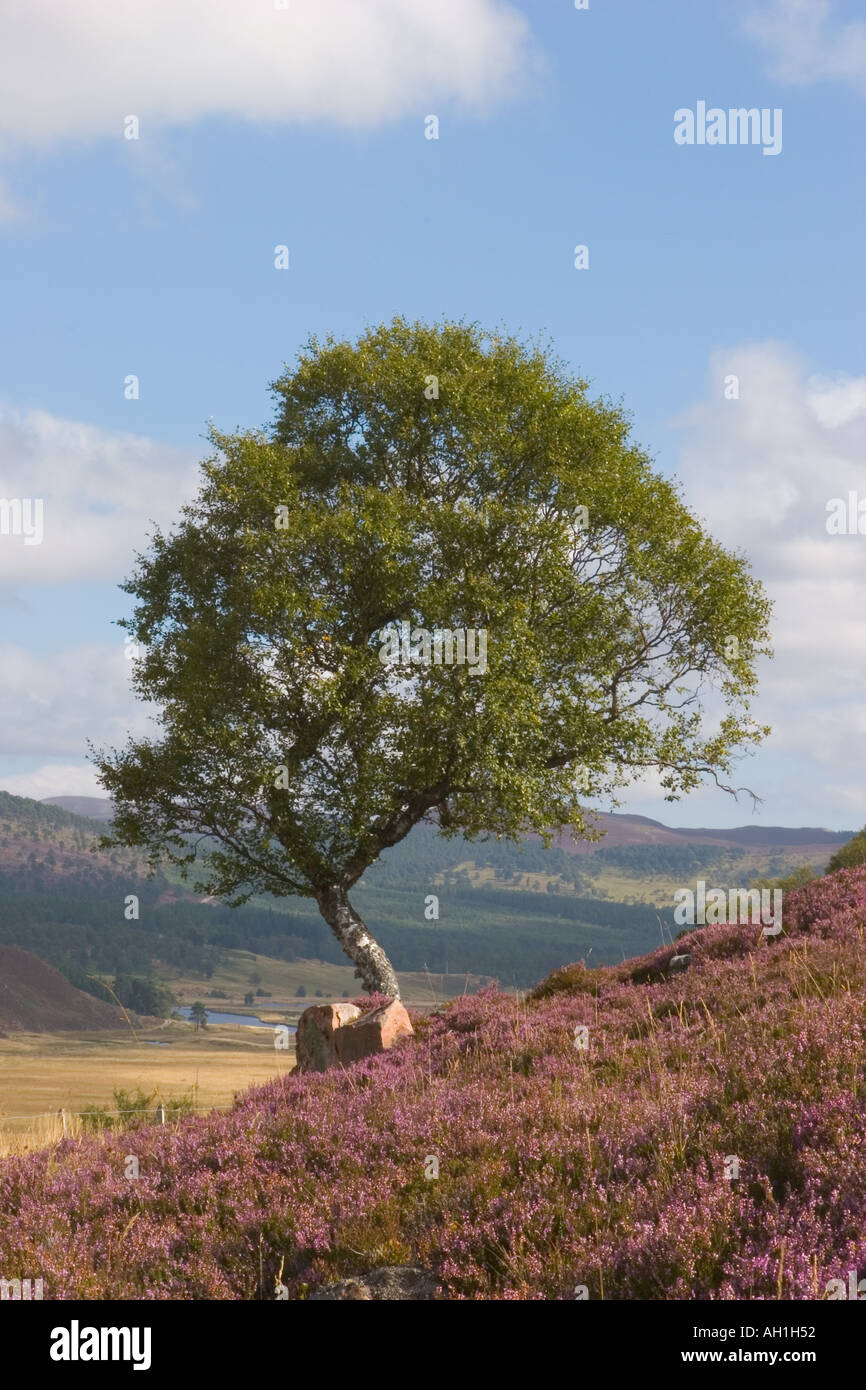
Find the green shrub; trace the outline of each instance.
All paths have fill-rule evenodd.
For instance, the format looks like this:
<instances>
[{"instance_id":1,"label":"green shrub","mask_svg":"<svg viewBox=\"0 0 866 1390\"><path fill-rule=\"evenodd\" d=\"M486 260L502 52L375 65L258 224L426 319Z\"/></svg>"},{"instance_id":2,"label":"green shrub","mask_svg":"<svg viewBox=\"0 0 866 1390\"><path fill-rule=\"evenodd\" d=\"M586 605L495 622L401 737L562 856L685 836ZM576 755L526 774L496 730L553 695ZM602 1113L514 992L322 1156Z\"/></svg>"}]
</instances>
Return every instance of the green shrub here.
<instances>
[{"instance_id":1,"label":"green shrub","mask_svg":"<svg viewBox=\"0 0 866 1390\"><path fill-rule=\"evenodd\" d=\"M840 869L856 867L866 862L866 827L864 827L839 849L830 859L825 869L825 873L830 873Z\"/></svg>"},{"instance_id":2,"label":"green shrub","mask_svg":"<svg viewBox=\"0 0 866 1390\"><path fill-rule=\"evenodd\" d=\"M86 1133L101 1133L107 1131L126 1131L158 1122L160 1104L164 1112L166 1122L178 1119L194 1112L191 1093L161 1102L157 1088L148 1094L139 1089L133 1092L118 1087L113 1093L113 1106L91 1106L80 1115L82 1127Z\"/></svg>"}]
</instances>

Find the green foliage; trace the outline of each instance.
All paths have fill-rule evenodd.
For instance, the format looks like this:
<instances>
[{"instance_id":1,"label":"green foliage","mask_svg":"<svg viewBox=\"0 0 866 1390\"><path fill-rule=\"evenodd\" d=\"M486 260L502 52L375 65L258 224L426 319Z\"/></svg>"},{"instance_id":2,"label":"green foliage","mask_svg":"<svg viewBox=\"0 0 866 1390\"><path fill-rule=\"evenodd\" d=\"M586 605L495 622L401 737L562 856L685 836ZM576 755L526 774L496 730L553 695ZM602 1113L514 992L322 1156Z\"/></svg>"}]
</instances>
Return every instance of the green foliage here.
<instances>
[{"instance_id":1,"label":"green foliage","mask_svg":"<svg viewBox=\"0 0 866 1390\"><path fill-rule=\"evenodd\" d=\"M117 1002L110 991L100 979L84 970L73 962L65 961L59 961L56 966L60 971L73 986L94 997L108 1003L113 1003Z\"/></svg>"},{"instance_id":2,"label":"green foliage","mask_svg":"<svg viewBox=\"0 0 866 1390\"><path fill-rule=\"evenodd\" d=\"M173 1097L163 1102L166 1123L176 1119L180 1119L192 1114L194 1109L192 1094L188 1093L180 1097Z\"/></svg>"},{"instance_id":3,"label":"green foliage","mask_svg":"<svg viewBox=\"0 0 866 1390\"><path fill-rule=\"evenodd\" d=\"M147 1094L139 1088L134 1093L122 1088L116 1088L113 1093L114 1107L100 1106L93 1106L82 1114L81 1119L85 1132L96 1132L115 1129L132 1129L148 1123L153 1119L152 1107L158 1092L155 1090Z\"/></svg>"},{"instance_id":4,"label":"green foliage","mask_svg":"<svg viewBox=\"0 0 866 1390\"><path fill-rule=\"evenodd\" d=\"M146 651L133 670L137 694L161 710L162 736L95 756L102 780L117 809L109 844L125 843L190 869L198 854L192 836L210 837L197 888L240 903L256 892L313 896L350 888L377 857L422 818L435 816L443 832L510 836L570 825L583 834L585 805L655 768L670 799L730 772L734 757L766 733L747 714L757 655L766 651L769 604L742 557L721 549L631 438L622 408L596 400L546 350L463 323L418 324L396 319L351 343L311 340L294 369L274 384L279 413L271 433L211 434L216 453L204 465L201 489L170 536L158 531L125 589L137 600L133 618L122 623ZM462 666L388 667L379 659L384 630L401 619L423 629L472 627L489 633L487 674ZM714 729L705 729L702 690L715 686L729 710ZM424 393L431 374L439 379L437 399Z\"/></svg>"},{"instance_id":5,"label":"green foliage","mask_svg":"<svg viewBox=\"0 0 866 1390\"><path fill-rule=\"evenodd\" d=\"M152 979L127 975L118 975L113 982L112 990L116 1000L126 1008L140 1014L161 1017L168 1017L176 1006L176 1002L167 987Z\"/></svg>"},{"instance_id":6,"label":"green foliage","mask_svg":"<svg viewBox=\"0 0 866 1390\"><path fill-rule=\"evenodd\" d=\"M138 1014L160 1017L168 1017L174 1009L176 1002L170 990L163 984L155 980L139 976L116 975L110 987L92 973L67 960L58 963L58 967L71 984L96 998L112 1004L118 1004Z\"/></svg>"},{"instance_id":7,"label":"green foliage","mask_svg":"<svg viewBox=\"0 0 866 1390\"><path fill-rule=\"evenodd\" d=\"M93 1105L79 1115L84 1133L99 1133L113 1128L115 1119L111 1111L110 1107Z\"/></svg>"},{"instance_id":8,"label":"green foliage","mask_svg":"<svg viewBox=\"0 0 866 1390\"><path fill-rule=\"evenodd\" d=\"M653 875L680 876L686 881L698 874L717 870L736 871L736 864L747 857L747 851L741 848L709 845L651 845L628 845L601 849L594 852L586 868L587 877L593 878L609 867L624 869L637 875L649 877Z\"/></svg>"},{"instance_id":9,"label":"green foliage","mask_svg":"<svg viewBox=\"0 0 866 1390\"><path fill-rule=\"evenodd\" d=\"M817 877L816 871L811 864L802 865L786 876L777 878L761 877L752 880L748 887L762 889L779 889L783 891L792 891L805 885ZM825 872L830 871L829 866Z\"/></svg>"},{"instance_id":10,"label":"green foliage","mask_svg":"<svg viewBox=\"0 0 866 1390\"><path fill-rule=\"evenodd\" d=\"M190 1094L160 1102L157 1088L148 1093L139 1088L133 1092L120 1087L113 1091L113 1106L91 1106L81 1114L82 1127L86 1133L98 1133L111 1130L131 1130L157 1122L160 1104L167 1123L193 1113L193 1102Z\"/></svg>"},{"instance_id":11,"label":"green foliage","mask_svg":"<svg viewBox=\"0 0 866 1390\"><path fill-rule=\"evenodd\" d=\"M207 1011L206 1006L200 1001L195 1001L190 1007L190 1019L195 1025L197 1031L200 1028L204 1029L208 1026Z\"/></svg>"},{"instance_id":12,"label":"green foliage","mask_svg":"<svg viewBox=\"0 0 866 1390\"><path fill-rule=\"evenodd\" d=\"M825 873L830 873L840 869L855 867L866 862L866 826L856 834L831 857L825 869Z\"/></svg>"}]
</instances>

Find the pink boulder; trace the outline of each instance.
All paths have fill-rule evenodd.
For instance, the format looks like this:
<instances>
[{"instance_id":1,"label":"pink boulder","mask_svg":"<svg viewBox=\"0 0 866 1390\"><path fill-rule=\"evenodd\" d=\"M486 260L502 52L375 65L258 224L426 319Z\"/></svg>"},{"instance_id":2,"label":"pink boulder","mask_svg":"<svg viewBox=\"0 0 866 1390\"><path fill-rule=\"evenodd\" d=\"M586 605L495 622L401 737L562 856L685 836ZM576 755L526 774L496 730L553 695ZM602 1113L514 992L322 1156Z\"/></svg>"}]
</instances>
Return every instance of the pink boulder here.
<instances>
[{"instance_id":1,"label":"pink boulder","mask_svg":"<svg viewBox=\"0 0 866 1390\"><path fill-rule=\"evenodd\" d=\"M389 1050L399 1039L415 1034L409 1016L400 999L391 999L388 1003L366 1013L340 1027L335 1036L335 1042L337 1059L344 1064Z\"/></svg>"},{"instance_id":2,"label":"pink boulder","mask_svg":"<svg viewBox=\"0 0 866 1390\"><path fill-rule=\"evenodd\" d=\"M296 1048L296 1066L299 1071L324 1071L338 1062L335 1039L342 1026L359 1017L361 1010L356 1006L346 1002L335 1004L316 1005L306 1009L299 1018L295 1042Z\"/></svg>"},{"instance_id":3,"label":"pink boulder","mask_svg":"<svg viewBox=\"0 0 866 1390\"><path fill-rule=\"evenodd\" d=\"M391 999L384 1005L363 1014L356 1005L345 1003L312 1006L304 1011L299 1019L296 1037L296 1064L299 1072L324 1071L334 1066L347 1064L388 1050L402 1037L413 1035L414 1031L406 1009L398 999Z\"/></svg>"}]
</instances>

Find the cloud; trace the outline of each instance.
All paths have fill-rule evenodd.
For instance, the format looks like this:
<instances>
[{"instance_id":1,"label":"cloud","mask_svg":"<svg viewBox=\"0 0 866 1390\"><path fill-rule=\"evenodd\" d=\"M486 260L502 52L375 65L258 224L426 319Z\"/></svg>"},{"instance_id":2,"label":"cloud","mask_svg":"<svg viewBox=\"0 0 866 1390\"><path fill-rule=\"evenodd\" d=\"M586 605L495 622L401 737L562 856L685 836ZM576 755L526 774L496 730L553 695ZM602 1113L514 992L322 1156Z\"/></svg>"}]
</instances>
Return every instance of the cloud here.
<instances>
[{"instance_id":1,"label":"cloud","mask_svg":"<svg viewBox=\"0 0 866 1390\"><path fill-rule=\"evenodd\" d=\"M846 21L839 16L837 7L828 0L773 0L769 4L749 14L744 21L745 32L760 43L768 52L772 75L782 82L803 85L825 80L848 82L858 90L866 91L866 23L861 20Z\"/></svg>"},{"instance_id":2,"label":"cloud","mask_svg":"<svg viewBox=\"0 0 866 1390\"><path fill-rule=\"evenodd\" d=\"M747 767L747 784L779 798L783 820L803 820L803 807L813 806L824 822L866 818L862 769L866 735L866 535L829 535L827 501L856 492L866 502L866 377L822 376L813 373L806 362L782 343L765 342L715 352L711 359L706 399L679 418L682 440L679 471L687 504L706 520L707 530L727 546L742 549L776 605L772 622L775 659L762 666L760 693L752 708L756 718L773 726L772 739ZM733 374L739 378L739 400L725 400L724 380Z\"/></svg>"},{"instance_id":3,"label":"cloud","mask_svg":"<svg viewBox=\"0 0 866 1390\"><path fill-rule=\"evenodd\" d=\"M311 0L174 0L149 0L146 4L120 5L114 0L29 0L0 8L0 150L121 136L125 116L139 117L142 139L153 129L222 115L264 122L320 122L348 128L372 127L413 112L421 118L442 101L480 110L510 95L527 67L529 26L506 0Z\"/></svg>"},{"instance_id":4,"label":"cloud","mask_svg":"<svg viewBox=\"0 0 866 1390\"><path fill-rule=\"evenodd\" d=\"M0 644L0 756L7 761L21 757L86 759L88 741L116 746L125 743L129 734L138 737L154 731L145 705L136 699L129 684L129 662L124 653L121 630L115 645L87 644L49 654L36 654L17 644ZM67 788L54 785L44 795L59 794Z\"/></svg>"},{"instance_id":5,"label":"cloud","mask_svg":"<svg viewBox=\"0 0 866 1390\"><path fill-rule=\"evenodd\" d=\"M130 572L134 552L144 548L151 520L166 526L176 519L180 504L194 492L197 466L191 452L139 436L63 419L43 411L22 412L0 408L0 498L31 501L30 520L35 525L37 501L42 500L44 535L41 544L27 544L24 534L12 534L14 519L7 523L8 534L0 534L0 590L17 582L35 584L104 578L118 582Z\"/></svg>"},{"instance_id":6,"label":"cloud","mask_svg":"<svg viewBox=\"0 0 866 1390\"><path fill-rule=\"evenodd\" d=\"M29 797L38 800L61 795L90 796L105 797L105 789L100 786L92 769L78 765L58 764L46 764L30 772L0 776L0 789L17 796Z\"/></svg>"}]
</instances>

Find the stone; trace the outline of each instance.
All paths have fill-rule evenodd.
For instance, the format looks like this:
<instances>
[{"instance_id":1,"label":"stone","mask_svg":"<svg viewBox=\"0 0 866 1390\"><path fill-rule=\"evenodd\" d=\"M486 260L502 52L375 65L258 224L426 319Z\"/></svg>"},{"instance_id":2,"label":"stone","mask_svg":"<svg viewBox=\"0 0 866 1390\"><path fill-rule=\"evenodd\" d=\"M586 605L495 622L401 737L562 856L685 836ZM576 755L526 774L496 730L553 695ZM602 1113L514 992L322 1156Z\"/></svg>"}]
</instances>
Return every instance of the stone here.
<instances>
[{"instance_id":1,"label":"stone","mask_svg":"<svg viewBox=\"0 0 866 1390\"><path fill-rule=\"evenodd\" d=\"M672 957L667 968L669 973L677 973L686 969L690 965L692 958L691 953L682 953Z\"/></svg>"},{"instance_id":2,"label":"stone","mask_svg":"<svg viewBox=\"0 0 866 1390\"><path fill-rule=\"evenodd\" d=\"M414 1033L409 1015L399 999L391 999L386 1004L364 1013L355 1005L344 1003L312 1006L304 1011L299 1018L296 1039L296 1067L301 1072L321 1072L338 1065L343 1065L387 1051L399 1040Z\"/></svg>"},{"instance_id":3,"label":"stone","mask_svg":"<svg viewBox=\"0 0 866 1390\"><path fill-rule=\"evenodd\" d=\"M310 1294L307 1301L326 1301L349 1300L368 1301L391 1300L407 1300L414 1301L437 1299L439 1287L437 1280L425 1270L410 1266L384 1266L357 1277L326 1286Z\"/></svg>"},{"instance_id":4,"label":"stone","mask_svg":"<svg viewBox=\"0 0 866 1390\"><path fill-rule=\"evenodd\" d=\"M338 1063L335 1038L342 1026L360 1017L361 1010L353 1004L343 1002L336 1004L316 1005L306 1009L299 1017L295 1041L297 1070L304 1072L321 1072Z\"/></svg>"},{"instance_id":5,"label":"stone","mask_svg":"<svg viewBox=\"0 0 866 1390\"><path fill-rule=\"evenodd\" d=\"M335 1036L336 1058L344 1065L388 1050L403 1037L412 1036L414 1031L408 1014L400 999L392 999L386 1004L366 1013L340 1027Z\"/></svg>"}]
</instances>

